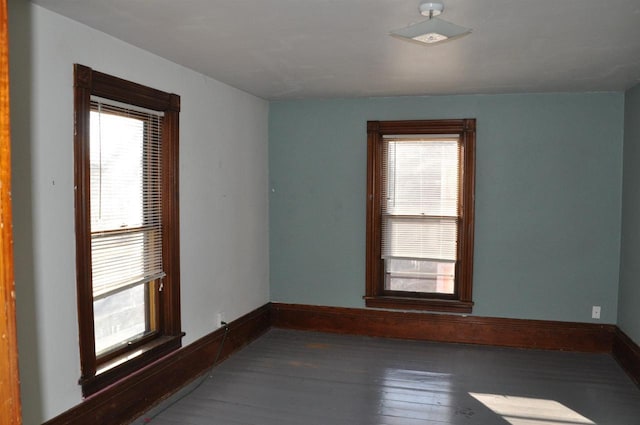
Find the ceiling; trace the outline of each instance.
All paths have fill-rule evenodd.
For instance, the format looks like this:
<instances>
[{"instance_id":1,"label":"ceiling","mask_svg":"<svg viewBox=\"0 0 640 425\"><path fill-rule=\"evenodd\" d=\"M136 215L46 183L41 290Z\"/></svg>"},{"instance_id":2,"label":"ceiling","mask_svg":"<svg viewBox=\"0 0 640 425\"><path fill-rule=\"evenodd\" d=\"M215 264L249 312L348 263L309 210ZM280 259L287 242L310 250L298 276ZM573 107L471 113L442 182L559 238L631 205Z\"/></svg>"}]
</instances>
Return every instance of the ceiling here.
<instances>
[{"instance_id":1,"label":"ceiling","mask_svg":"<svg viewBox=\"0 0 640 425\"><path fill-rule=\"evenodd\" d=\"M444 0L445 9L440 18L473 29L472 34L457 40L430 46L419 45L388 36L389 32L426 19L418 13L419 0L68 0L33 0L37 4L213 78L266 99L326 98L413 95L579 91L622 91L640 82L640 0Z\"/></svg>"}]
</instances>

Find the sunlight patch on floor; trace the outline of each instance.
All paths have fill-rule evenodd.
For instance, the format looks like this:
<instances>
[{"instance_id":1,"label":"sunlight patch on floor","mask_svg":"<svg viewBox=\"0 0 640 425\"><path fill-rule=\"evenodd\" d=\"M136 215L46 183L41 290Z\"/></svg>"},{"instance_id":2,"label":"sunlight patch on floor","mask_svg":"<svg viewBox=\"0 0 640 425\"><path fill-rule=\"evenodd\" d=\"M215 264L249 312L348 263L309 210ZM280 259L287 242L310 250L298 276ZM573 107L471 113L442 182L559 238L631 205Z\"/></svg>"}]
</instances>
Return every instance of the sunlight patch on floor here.
<instances>
[{"instance_id":1,"label":"sunlight patch on floor","mask_svg":"<svg viewBox=\"0 0 640 425\"><path fill-rule=\"evenodd\" d=\"M505 421L512 425L596 425L594 422L577 412L558 402L553 400L532 398L493 394L469 393L469 394L497 414L502 416Z\"/></svg>"}]
</instances>

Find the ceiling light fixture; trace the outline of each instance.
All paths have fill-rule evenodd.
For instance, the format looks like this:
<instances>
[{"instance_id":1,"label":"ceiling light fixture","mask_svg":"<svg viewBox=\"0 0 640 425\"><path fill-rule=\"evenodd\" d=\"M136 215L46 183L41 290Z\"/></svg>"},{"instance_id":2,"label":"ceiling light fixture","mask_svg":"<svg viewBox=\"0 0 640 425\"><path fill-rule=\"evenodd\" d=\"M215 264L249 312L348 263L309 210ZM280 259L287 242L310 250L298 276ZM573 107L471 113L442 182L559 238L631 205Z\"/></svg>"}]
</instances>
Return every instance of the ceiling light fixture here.
<instances>
[{"instance_id":1,"label":"ceiling light fixture","mask_svg":"<svg viewBox=\"0 0 640 425\"><path fill-rule=\"evenodd\" d=\"M439 2L422 2L419 7L420 13L424 16L430 17L430 19L441 14L444 9L443 3Z\"/></svg>"},{"instance_id":2,"label":"ceiling light fixture","mask_svg":"<svg viewBox=\"0 0 640 425\"><path fill-rule=\"evenodd\" d=\"M429 16L428 20L391 32L390 35L403 39L429 45L461 37L470 33L471 29L460 26L454 24L436 17L442 13L444 9L443 3L439 2L423 2L419 6L420 13L425 16Z\"/></svg>"}]
</instances>

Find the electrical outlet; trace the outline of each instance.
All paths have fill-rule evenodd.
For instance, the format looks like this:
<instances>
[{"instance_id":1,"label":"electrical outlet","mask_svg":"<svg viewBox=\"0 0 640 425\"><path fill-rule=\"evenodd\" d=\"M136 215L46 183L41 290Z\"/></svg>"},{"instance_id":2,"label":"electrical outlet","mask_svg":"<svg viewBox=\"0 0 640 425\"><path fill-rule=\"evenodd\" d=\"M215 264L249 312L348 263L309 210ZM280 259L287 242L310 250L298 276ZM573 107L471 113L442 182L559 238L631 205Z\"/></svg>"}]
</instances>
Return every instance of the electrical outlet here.
<instances>
[{"instance_id":1,"label":"electrical outlet","mask_svg":"<svg viewBox=\"0 0 640 425\"><path fill-rule=\"evenodd\" d=\"M217 313L216 318L216 326L219 327L223 327L222 322L226 322L225 312L221 311Z\"/></svg>"},{"instance_id":2,"label":"electrical outlet","mask_svg":"<svg viewBox=\"0 0 640 425\"><path fill-rule=\"evenodd\" d=\"M592 318L595 319L600 319L601 315L601 307L599 306L593 306L592 309Z\"/></svg>"}]
</instances>

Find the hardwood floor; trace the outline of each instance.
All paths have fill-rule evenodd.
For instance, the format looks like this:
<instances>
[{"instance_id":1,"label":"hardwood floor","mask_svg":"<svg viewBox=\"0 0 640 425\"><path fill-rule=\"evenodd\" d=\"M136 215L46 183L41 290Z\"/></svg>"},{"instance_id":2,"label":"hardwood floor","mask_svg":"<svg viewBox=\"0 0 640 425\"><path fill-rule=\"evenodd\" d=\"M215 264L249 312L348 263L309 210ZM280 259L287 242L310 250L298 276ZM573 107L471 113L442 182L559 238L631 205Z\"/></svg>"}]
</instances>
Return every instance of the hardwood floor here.
<instances>
[{"instance_id":1,"label":"hardwood floor","mask_svg":"<svg viewBox=\"0 0 640 425\"><path fill-rule=\"evenodd\" d=\"M249 425L355 425L410 425L425 424L450 425L640 425L640 391L609 354L556 352L398 340L273 329L216 368L198 386L185 389L183 399L170 400L136 420L134 424L173 425Z\"/></svg>"}]
</instances>

